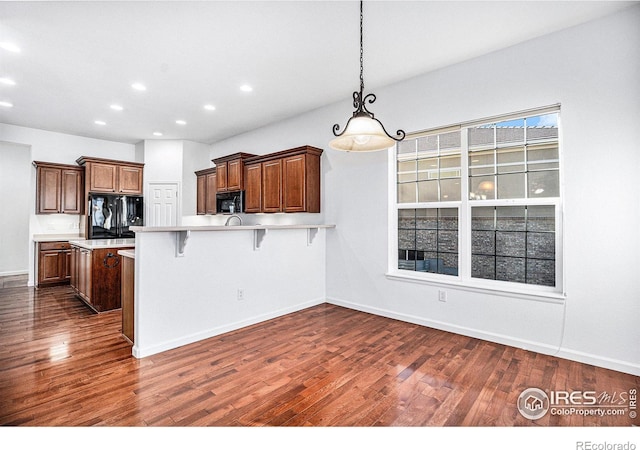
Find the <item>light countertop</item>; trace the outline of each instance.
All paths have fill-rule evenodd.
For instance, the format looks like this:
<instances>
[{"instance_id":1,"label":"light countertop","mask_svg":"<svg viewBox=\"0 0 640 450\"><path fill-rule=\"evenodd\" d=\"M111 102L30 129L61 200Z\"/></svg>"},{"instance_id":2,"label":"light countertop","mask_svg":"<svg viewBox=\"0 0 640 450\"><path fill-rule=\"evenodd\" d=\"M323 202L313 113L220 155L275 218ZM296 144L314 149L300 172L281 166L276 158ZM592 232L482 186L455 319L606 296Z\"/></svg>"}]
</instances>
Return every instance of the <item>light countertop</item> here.
<instances>
[{"instance_id":1,"label":"light countertop","mask_svg":"<svg viewBox=\"0 0 640 450\"><path fill-rule=\"evenodd\" d=\"M81 239L77 240L69 240L70 244L76 246L90 250L98 249L111 248L131 248L135 247L135 239L98 239L88 240Z\"/></svg>"},{"instance_id":2,"label":"light countertop","mask_svg":"<svg viewBox=\"0 0 640 450\"><path fill-rule=\"evenodd\" d=\"M251 230L301 229L320 228L335 228L335 225L317 224L294 224L290 225L238 225L226 226L222 225L212 226L186 226L164 227L131 226L129 229L137 233L140 232L168 232L191 231L228 231Z\"/></svg>"},{"instance_id":3,"label":"light countertop","mask_svg":"<svg viewBox=\"0 0 640 450\"><path fill-rule=\"evenodd\" d=\"M33 234L33 242L52 242L61 241L80 240L85 238L77 233L73 234Z\"/></svg>"},{"instance_id":4,"label":"light countertop","mask_svg":"<svg viewBox=\"0 0 640 450\"><path fill-rule=\"evenodd\" d=\"M125 257L135 259L135 251L133 250L119 250L117 253L122 256Z\"/></svg>"}]
</instances>

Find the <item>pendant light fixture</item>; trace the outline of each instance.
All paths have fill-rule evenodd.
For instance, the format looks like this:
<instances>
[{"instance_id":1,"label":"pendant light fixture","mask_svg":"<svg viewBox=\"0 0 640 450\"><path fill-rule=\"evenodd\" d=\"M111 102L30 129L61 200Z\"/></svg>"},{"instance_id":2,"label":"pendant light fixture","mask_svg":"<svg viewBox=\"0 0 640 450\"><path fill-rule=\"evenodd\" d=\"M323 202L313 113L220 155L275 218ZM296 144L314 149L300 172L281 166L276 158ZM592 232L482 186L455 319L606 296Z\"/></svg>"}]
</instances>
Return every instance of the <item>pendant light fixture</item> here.
<instances>
[{"instance_id":1,"label":"pendant light fixture","mask_svg":"<svg viewBox=\"0 0 640 450\"><path fill-rule=\"evenodd\" d=\"M336 150L351 151L355 152L384 150L389 148L399 141L404 139L406 133L402 130L397 130L395 137L388 134L383 125L366 107L366 103L373 104L376 99L375 94L371 93L363 97L364 89L363 64L363 1L360 1L360 91L353 92L353 104L355 109L344 130L339 133L340 127L338 123L333 126L333 133L336 138L331 141L329 145Z\"/></svg>"}]
</instances>

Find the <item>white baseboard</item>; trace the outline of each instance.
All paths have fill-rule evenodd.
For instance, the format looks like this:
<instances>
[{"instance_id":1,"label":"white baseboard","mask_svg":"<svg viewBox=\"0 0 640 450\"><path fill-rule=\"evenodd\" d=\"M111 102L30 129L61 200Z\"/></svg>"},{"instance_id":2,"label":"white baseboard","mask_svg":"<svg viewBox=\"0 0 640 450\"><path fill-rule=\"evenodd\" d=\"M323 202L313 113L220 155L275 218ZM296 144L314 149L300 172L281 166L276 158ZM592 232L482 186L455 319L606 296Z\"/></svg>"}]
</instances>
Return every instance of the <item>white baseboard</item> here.
<instances>
[{"instance_id":1,"label":"white baseboard","mask_svg":"<svg viewBox=\"0 0 640 450\"><path fill-rule=\"evenodd\" d=\"M7 271L3 272L0 272L0 277L6 276L25 275L26 275L30 272L26 271Z\"/></svg>"},{"instance_id":2,"label":"white baseboard","mask_svg":"<svg viewBox=\"0 0 640 450\"><path fill-rule=\"evenodd\" d=\"M633 363L564 348L558 348L547 344L525 340L509 336L438 321L431 320L420 317L346 301L334 298L327 298L327 303L406 322L466 336L536 352L561 358L588 364L638 376L640 376L640 365Z\"/></svg>"},{"instance_id":3,"label":"white baseboard","mask_svg":"<svg viewBox=\"0 0 640 450\"><path fill-rule=\"evenodd\" d=\"M262 322L311 307L326 303L325 299L321 298L263 314L232 323L227 324L195 333L141 348L138 344L134 343L132 350L132 355L137 358L142 358L193 343Z\"/></svg>"}]
</instances>

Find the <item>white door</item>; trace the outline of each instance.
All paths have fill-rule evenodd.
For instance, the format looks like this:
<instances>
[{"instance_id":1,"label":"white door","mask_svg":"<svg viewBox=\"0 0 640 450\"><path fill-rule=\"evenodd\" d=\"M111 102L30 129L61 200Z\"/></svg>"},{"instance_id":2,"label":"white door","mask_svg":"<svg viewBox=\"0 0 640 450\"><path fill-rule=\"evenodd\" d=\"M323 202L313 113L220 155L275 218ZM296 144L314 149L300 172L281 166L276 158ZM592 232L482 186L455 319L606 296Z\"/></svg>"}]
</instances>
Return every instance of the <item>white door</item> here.
<instances>
[{"instance_id":1,"label":"white door","mask_svg":"<svg viewBox=\"0 0 640 450\"><path fill-rule=\"evenodd\" d=\"M176 226L178 222L178 187L177 183L150 183L147 197L145 200L147 204L147 220L145 220L145 226L151 226L155 227L164 226Z\"/></svg>"}]
</instances>

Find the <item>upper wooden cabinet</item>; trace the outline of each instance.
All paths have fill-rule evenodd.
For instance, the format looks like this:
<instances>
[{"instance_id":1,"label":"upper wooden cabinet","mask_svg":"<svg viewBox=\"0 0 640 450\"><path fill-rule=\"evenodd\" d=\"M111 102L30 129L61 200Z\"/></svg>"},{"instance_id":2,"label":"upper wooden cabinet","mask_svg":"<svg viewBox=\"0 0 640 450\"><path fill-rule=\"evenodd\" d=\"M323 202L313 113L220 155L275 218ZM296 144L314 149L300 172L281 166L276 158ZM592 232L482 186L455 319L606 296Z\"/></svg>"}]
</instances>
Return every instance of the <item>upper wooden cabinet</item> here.
<instances>
[{"instance_id":1,"label":"upper wooden cabinet","mask_svg":"<svg viewBox=\"0 0 640 450\"><path fill-rule=\"evenodd\" d=\"M260 182L256 182L258 175L254 173L252 182L245 182L245 202L247 206L252 205L252 209L245 208L245 212L301 212L320 213L320 161L322 150L314 147L303 146L271 154L249 158L245 162L245 175L248 181L251 171L257 171L257 167L260 167ZM260 201L259 211L256 207L258 197Z\"/></svg>"},{"instance_id":2,"label":"upper wooden cabinet","mask_svg":"<svg viewBox=\"0 0 640 450\"><path fill-rule=\"evenodd\" d=\"M36 168L37 174L36 214L52 214L56 213L75 214L82 214L84 205L83 198L83 176L84 172L83 168L76 166L45 162L37 161L32 162Z\"/></svg>"},{"instance_id":3,"label":"upper wooden cabinet","mask_svg":"<svg viewBox=\"0 0 640 450\"><path fill-rule=\"evenodd\" d=\"M120 194L132 194L143 195L143 170L144 164L140 163L94 158L84 156L75 161L80 165L85 167L85 190L87 193L92 192L115 193Z\"/></svg>"},{"instance_id":4,"label":"upper wooden cabinet","mask_svg":"<svg viewBox=\"0 0 640 450\"><path fill-rule=\"evenodd\" d=\"M212 160L216 166L217 174L217 191L222 192L244 190L244 161L248 158L255 156L247 153L236 153L234 154Z\"/></svg>"},{"instance_id":5,"label":"upper wooden cabinet","mask_svg":"<svg viewBox=\"0 0 640 450\"><path fill-rule=\"evenodd\" d=\"M210 168L194 172L196 173L197 179L197 209L196 213L199 215L210 214L216 214L216 202L217 180L217 168Z\"/></svg>"},{"instance_id":6,"label":"upper wooden cabinet","mask_svg":"<svg viewBox=\"0 0 640 450\"><path fill-rule=\"evenodd\" d=\"M262 211L262 163L258 162L253 164L245 164L244 173L245 196L244 201L244 213L258 213Z\"/></svg>"},{"instance_id":7,"label":"upper wooden cabinet","mask_svg":"<svg viewBox=\"0 0 640 450\"><path fill-rule=\"evenodd\" d=\"M260 212L273 213L283 211L282 198L282 159L273 159L261 163L262 167L262 183L261 188L262 208Z\"/></svg>"}]
</instances>

